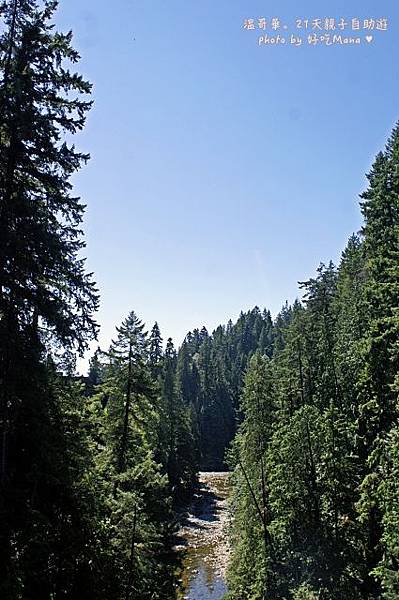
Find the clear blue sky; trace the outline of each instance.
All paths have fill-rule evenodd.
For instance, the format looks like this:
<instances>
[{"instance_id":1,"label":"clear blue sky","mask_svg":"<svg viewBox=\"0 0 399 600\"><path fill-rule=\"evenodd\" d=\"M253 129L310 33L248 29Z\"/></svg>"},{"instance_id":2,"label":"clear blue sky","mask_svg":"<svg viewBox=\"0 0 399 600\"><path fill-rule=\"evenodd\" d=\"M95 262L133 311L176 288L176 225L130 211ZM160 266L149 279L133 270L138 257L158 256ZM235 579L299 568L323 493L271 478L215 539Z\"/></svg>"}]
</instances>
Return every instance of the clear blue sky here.
<instances>
[{"instance_id":1,"label":"clear blue sky","mask_svg":"<svg viewBox=\"0 0 399 600\"><path fill-rule=\"evenodd\" d=\"M101 292L101 307L97 317L101 327L100 344L105 348L121 320L133 308L150 327L157 320L165 337L172 336L179 344L187 331L204 324L209 330L255 305L268 306L275 315L285 300L293 301L298 293L297 282L313 274L320 261L337 260L350 234L361 226L358 197L365 185L365 174L399 116L398 50L399 46L399 7L396 0L317 1L185 0L62 0L56 22L64 29L74 29L75 45L82 54L79 70L93 82L95 103L84 132L75 140L79 148L92 154L92 160L75 178L76 189L87 204L85 224L89 270L93 270ZM303 47L257 47L257 37L264 32L243 30L244 18L278 17L294 31L295 17L389 18L389 31L373 32L374 41L357 46Z\"/></svg>"}]
</instances>

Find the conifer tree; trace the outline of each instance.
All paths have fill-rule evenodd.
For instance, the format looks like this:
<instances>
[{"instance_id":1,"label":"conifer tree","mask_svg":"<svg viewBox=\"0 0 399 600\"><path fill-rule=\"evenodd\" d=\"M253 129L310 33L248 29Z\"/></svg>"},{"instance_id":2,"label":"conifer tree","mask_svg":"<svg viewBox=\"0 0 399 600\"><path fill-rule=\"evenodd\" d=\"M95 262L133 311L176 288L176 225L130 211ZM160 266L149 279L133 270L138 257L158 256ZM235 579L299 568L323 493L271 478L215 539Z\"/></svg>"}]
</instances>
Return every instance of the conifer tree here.
<instances>
[{"instance_id":1,"label":"conifer tree","mask_svg":"<svg viewBox=\"0 0 399 600\"><path fill-rule=\"evenodd\" d=\"M387 542L383 527L385 506L378 502L378 491L383 484L381 477L380 454L379 450L387 435L397 426L398 410L396 382L399 370L399 354L398 350L399 328L398 297L399 299L399 126L393 132L385 151L378 155L369 175L369 187L362 195L362 210L365 221L363 229L364 242L363 246L367 279L365 285L365 301L368 314L368 325L363 341L364 368L359 383L359 407L358 418L360 455L367 463L365 470L359 507L362 520L366 528L364 552L366 557L366 569L363 588L365 596L376 597L380 594L375 572L381 560L387 565L391 561L393 570L397 564L398 554L393 552L388 559L381 544L382 539Z\"/></svg>"},{"instance_id":2,"label":"conifer tree","mask_svg":"<svg viewBox=\"0 0 399 600\"><path fill-rule=\"evenodd\" d=\"M161 365L163 354L163 342L160 330L157 321L153 327L150 334L149 339L149 359L152 373L155 378L159 376L162 365Z\"/></svg>"},{"instance_id":3,"label":"conifer tree","mask_svg":"<svg viewBox=\"0 0 399 600\"><path fill-rule=\"evenodd\" d=\"M269 489L265 462L267 446L272 434L274 411L273 379L268 358L256 353L251 360L246 375L242 398L242 408L244 417L230 455L230 460L234 470L235 483L245 491L246 501L235 505L236 525L233 530L233 537L235 550L231 568L231 579L233 584L237 585L237 593L244 595L262 598L273 589L272 575L273 547L269 528L271 520ZM246 572L238 582L235 573L237 567L241 573L244 565ZM257 539L256 545L251 546L251 538Z\"/></svg>"},{"instance_id":4,"label":"conifer tree","mask_svg":"<svg viewBox=\"0 0 399 600\"><path fill-rule=\"evenodd\" d=\"M58 2L52 1L7 0L2 3L0 45L0 392L0 535L1 595L38 598L38 587L43 583L42 598L64 594L64 585L74 586L79 551L67 559L60 542L60 532L70 538L77 534L76 507L69 473L76 456L72 457L62 438L68 433L62 426L68 406L64 395L53 389L49 354L62 354L64 349L83 351L96 330L93 315L98 303L95 287L85 268L80 252L84 246L80 229L84 206L73 194L70 178L89 157L64 140L83 128L86 114L91 105L89 98L91 85L71 69L80 57L72 46L72 35L55 32L51 21ZM59 566L49 570L49 562Z\"/></svg>"},{"instance_id":5,"label":"conifer tree","mask_svg":"<svg viewBox=\"0 0 399 600\"><path fill-rule=\"evenodd\" d=\"M112 559L117 566L114 588L118 591L116 597L135 599L149 598L166 599L170 596L173 585L173 571L166 577L167 561L160 558L166 555L171 517L166 477L162 473L162 465L156 461L160 414L157 382L152 379L148 355L148 340L144 325L133 310L117 329L117 337L112 343L108 352L109 362L105 368L104 381L96 398L97 408L103 405L102 398L106 395L107 401L101 417L101 436L98 442L98 471L105 484L104 493L107 499L108 537Z\"/></svg>"},{"instance_id":6,"label":"conifer tree","mask_svg":"<svg viewBox=\"0 0 399 600\"><path fill-rule=\"evenodd\" d=\"M161 433L165 448L165 461L169 484L174 501L178 503L187 498L192 490L196 476L196 456L194 440L191 427L191 417L189 407L183 403L182 397L179 391L176 379L177 359L177 354L171 338L169 338L166 345L162 378L162 388L163 410L161 425Z\"/></svg>"},{"instance_id":7,"label":"conifer tree","mask_svg":"<svg viewBox=\"0 0 399 600\"><path fill-rule=\"evenodd\" d=\"M319 267L316 277L302 284L305 293L303 304L285 305L274 323L271 369L274 385L270 400L274 408L272 434L263 434L264 458L270 517L268 525L274 565L261 562L262 531L247 508L255 504L256 490L248 485L256 460L242 437L248 422L246 388L241 399L244 421L233 447L236 451L233 504L236 516L232 538L236 545L229 577L231 600L280 597L292 600L374 600L393 600L399 593L398 563L398 414L399 326L398 313L399 283L399 128L395 128L384 152L378 155L369 176L369 187L362 196L364 223L361 236L351 236L337 271L333 265ZM248 479L237 476L239 462L248 461ZM241 314L241 343L248 344L248 330ZM248 427L249 437L259 430L259 422L253 421ZM262 398L266 385L256 390L255 397Z\"/></svg>"}]
</instances>

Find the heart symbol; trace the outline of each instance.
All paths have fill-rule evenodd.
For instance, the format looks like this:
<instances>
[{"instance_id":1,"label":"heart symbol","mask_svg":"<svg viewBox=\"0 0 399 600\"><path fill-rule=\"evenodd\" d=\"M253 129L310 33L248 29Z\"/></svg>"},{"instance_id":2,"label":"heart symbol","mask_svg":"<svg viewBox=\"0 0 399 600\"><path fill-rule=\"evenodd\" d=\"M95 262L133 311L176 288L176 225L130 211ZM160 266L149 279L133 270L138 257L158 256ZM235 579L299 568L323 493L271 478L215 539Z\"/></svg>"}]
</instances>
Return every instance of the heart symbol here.
<instances>
[{"instance_id":1,"label":"heart symbol","mask_svg":"<svg viewBox=\"0 0 399 600\"><path fill-rule=\"evenodd\" d=\"M373 40L373 36L371 35L367 35L369 36L365 36L367 37L365 38L368 43L371 43Z\"/></svg>"}]
</instances>

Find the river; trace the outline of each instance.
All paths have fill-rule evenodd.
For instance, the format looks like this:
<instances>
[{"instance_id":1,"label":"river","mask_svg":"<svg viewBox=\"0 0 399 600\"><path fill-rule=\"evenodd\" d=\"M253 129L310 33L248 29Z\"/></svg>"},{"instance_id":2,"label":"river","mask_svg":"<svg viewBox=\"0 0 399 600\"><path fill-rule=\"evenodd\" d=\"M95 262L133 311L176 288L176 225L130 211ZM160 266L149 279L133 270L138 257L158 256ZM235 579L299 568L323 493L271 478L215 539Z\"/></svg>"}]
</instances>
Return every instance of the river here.
<instances>
[{"instance_id":1,"label":"river","mask_svg":"<svg viewBox=\"0 0 399 600\"><path fill-rule=\"evenodd\" d=\"M194 497L193 503L183 521L179 534L179 543L178 548L183 554L182 591L179 600L220 600L227 591L225 580L226 570L229 558L229 549L226 530L229 522L229 515L227 503L229 491L228 473L216 472L201 472L199 476L199 488Z\"/></svg>"}]
</instances>

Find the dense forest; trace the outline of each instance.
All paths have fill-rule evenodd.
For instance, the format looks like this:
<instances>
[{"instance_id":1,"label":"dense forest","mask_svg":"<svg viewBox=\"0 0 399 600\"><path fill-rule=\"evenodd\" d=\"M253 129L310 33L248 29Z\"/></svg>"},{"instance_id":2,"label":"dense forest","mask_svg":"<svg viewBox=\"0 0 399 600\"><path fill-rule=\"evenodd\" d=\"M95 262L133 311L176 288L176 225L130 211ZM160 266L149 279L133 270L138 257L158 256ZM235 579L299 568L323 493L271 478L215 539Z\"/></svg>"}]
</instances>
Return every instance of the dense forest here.
<instances>
[{"instance_id":1,"label":"dense forest","mask_svg":"<svg viewBox=\"0 0 399 600\"><path fill-rule=\"evenodd\" d=\"M276 317L257 307L209 333L205 327L189 332L178 349L170 338L164 341L157 322L148 330L133 309L116 328L113 343L92 355L87 377L76 373L76 355L83 355L99 330L95 318L100 295L82 257L85 245L81 228L85 206L74 193L70 178L90 158L74 147L72 137L83 128L91 103L91 85L73 70L80 57L72 45L72 33L61 34L52 27L57 1L6 0L1 3L0 72L0 597L9 600L58 600L62 598L101 600L175 599L180 566L173 544L180 508L190 501L200 470L231 470L232 486L231 562L228 574L229 600L393 600L399 598L399 125L394 129L385 149L379 153L368 176L368 189L361 195L362 230L350 238L338 266L321 264L313 278L301 283L302 299L284 307Z\"/></svg>"}]
</instances>

